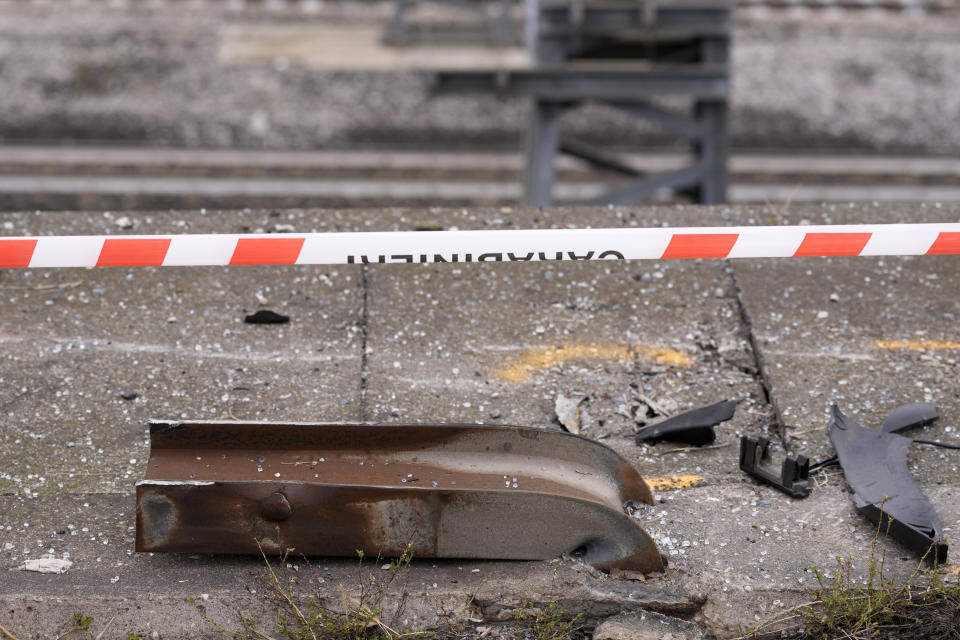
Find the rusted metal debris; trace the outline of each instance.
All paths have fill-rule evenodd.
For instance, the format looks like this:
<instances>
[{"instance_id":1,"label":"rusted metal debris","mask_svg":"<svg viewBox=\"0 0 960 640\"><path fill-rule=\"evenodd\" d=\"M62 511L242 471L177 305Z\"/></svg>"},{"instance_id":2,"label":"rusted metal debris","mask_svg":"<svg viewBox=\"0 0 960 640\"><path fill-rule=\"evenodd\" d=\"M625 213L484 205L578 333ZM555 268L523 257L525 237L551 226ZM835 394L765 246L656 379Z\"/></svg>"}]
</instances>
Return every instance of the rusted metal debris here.
<instances>
[{"instance_id":1,"label":"rusted metal debris","mask_svg":"<svg viewBox=\"0 0 960 640\"><path fill-rule=\"evenodd\" d=\"M390 557L401 554L410 542L417 557L512 559L546 559L569 553L602 570L619 569L649 573L663 570L663 559L648 534L622 508L628 502L652 503L652 494L640 474L625 460L603 444L570 434L516 426L319 424L294 423L170 422L151 422L151 455L145 479L137 483L137 551L228 553L258 553L258 543L269 553L291 548L308 555L355 556L357 550Z\"/></svg>"}]
</instances>

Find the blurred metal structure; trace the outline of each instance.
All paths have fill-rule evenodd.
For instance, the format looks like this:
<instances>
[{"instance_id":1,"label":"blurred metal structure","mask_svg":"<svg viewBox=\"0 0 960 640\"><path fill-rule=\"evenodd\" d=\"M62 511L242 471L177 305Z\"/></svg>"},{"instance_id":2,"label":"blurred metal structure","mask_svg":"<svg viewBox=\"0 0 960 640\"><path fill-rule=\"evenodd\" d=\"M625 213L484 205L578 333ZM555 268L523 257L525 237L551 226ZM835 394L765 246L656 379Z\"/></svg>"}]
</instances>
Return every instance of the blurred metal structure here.
<instances>
[{"instance_id":1,"label":"blurred metal structure","mask_svg":"<svg viewBox=\"0 0 960 640\"><path fill-rule=\"evenodd\" d=\"M395 46L411 46L429 44L482 44L492 46L519 46L523 44L522 27L512 14L517 0L494 0L488 3L477 0L394 0L394 14L383 34L382 43ZM420 7L432 5L444 9L451 9L473 19L451 23L422 21L411 18L411 12Z\"/></svg>"},{"instance_id":2,"label":"blurred metal structure","mask_svg":"<svg viewBox=\"0 0 960 640\"><path fill-rule=\"evenodd\" d=\"M662 190L688 194L697 202L709 204L725 202L727 187L729 58L734 2L726 0L527 0L526 37L532 64L528 69L493 69L435 72L432 85L436 93L481 92L530 96L531 108L525 151L525 201L532 205L550 205L555 178L554 161L557 153L567 153L598 167L633 178L628 184L592 200L592 204L625 203L647 200ZM695 162L688 167L648 175L607 151L573 140L561 138L559 124L562 113L588 102L603 103L639 119L655 124L661 130L690 142ZM659 103L664 97L687 105L683 111Z\"/></svg>"}]
</instances>

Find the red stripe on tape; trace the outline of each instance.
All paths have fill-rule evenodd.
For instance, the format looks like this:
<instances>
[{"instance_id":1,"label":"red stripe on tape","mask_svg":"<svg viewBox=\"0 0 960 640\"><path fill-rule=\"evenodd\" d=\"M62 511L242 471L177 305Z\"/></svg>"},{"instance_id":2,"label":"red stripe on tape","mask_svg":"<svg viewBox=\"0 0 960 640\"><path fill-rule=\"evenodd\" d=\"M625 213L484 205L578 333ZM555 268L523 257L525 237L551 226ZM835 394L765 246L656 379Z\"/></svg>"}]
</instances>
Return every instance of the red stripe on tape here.
<instances>
[{"instance_id":1,"label":"red stripe on tape","mask_svg":"<svg viewBox=\"0 0 960 640\"><path fill-rule=\"evenodd\" d=\"M278 265L295 264L304 243L304 238L239 238L229 265L262 265L273 264Z\"/></svg>"},{"instance_id":2,"label":"red stripe on tape","mask_svg":"<svg viewBox=\"0 0 960 640\"><path fill-rule=\"evenodd\" d=\"M732 249L740 234L674 234L668 246L661 257L665 259L694 258L725 258Z\"/></svg>"},{"instance_id":3,"label":"red stripe on tape","mask_svg":"<svg viewBox=\"0 0 960 640\"><path fill-rule=\"evenodd\" d=\"M161 266L171 242L170 238L149 239L109 238L104 241L96 266Z\"/></svg>"},{"instance_id":4,"label":"red stripe on tape","mask_svg":"<svg viewBox=\"0 0 960 640\"><path fill-rule=\"evenodd\" d=\"M0 268L23 268L28 267L37 243L37 239L0 239Z\"/></svg>"},{"instance_id":5,"label":"red stripe on tape","mask_svg":"<svg viewBox=\"0 0 960 640\"><path fill-rule=\"evenodd\" d=\"M872 236L872 233L806 233L803 240L793 256L798 257L853 256L858 256Z\"/></svg>"},{"instance_id":6,"label":"red stripe on tape","mask_svg":"<svg viewBox=\"0 0 960 640\"><path fill-rule=\"evenodd\" d=\"M960 254L960 232L940 232L937 238L927 252L927 255L945 255Z\"/></svg>"}]
</instances>

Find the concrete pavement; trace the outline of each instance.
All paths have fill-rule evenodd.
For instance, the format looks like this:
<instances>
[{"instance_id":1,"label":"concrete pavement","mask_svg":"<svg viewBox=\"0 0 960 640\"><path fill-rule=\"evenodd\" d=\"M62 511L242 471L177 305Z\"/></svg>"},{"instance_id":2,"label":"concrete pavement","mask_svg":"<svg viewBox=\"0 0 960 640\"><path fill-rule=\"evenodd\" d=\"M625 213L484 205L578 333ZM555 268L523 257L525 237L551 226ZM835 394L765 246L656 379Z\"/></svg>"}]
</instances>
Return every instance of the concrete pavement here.
<instances>
[{"instance_id":1,"label":"concrete pavement","mask_svg":"<svg viewBox=\"0 0 960 640\"><path fill-rule=\"evenodd\" d=\"M898 403L929 399L939 404L943 420L923 430L923 438L957 441L960 412L956 318L960 311L960 258L916 257L602 263L561 263L318 267L37 270L0 272L0 421L0 568L0 623L21 639L49 637L69 628L75 610L93 616L97 634L112 618L104 639L134 633L170 638L214 636L185 597L198 595L212 616L235 627L236 608L269 613L253 590L263 562L256 558L133 553L134 483L145 472L148 418L455 421L553 426L556 395L584 397L583 433L613 446L649 478L686 474L703 476L696 488L657 491L658 504L637 514L671 562L666 576L644 582L616 581L578 563L415 561L407 577L407 625L438 624L438 610L471 608L472 626L508 624L514 607L556 600L596 621L642 608L689 618L720 638L738 635L807 598L814 566L831 569L835 556L852 557L863 572L874 528L854 513L843 476L819 473L813 495L799 502L753 482L736 468L739 434L763 434L815 459L831 451L823 429L831 401L871 427ZM920 204L748 208L648 207L554 209L166 212L130 215L134 233L266 231L291 224L296 231L410 229L423 224L479 228L957 221L960 208ZM648 412L639 395L671 413L729 398L739 401L736 419L718 428L718 448L673 452L674 445L633 445L634 416ZM937 508L950 538L960 529L960 455L914 445L910 467ZM120 233L119 213L0 213L4 235ZM317 559L313 587L327 595L356 584L356 559ZM66 555L75 565L63 575L16 571L26 559ZM246 326L243 315L265 307L291 316L288 325ZM901 577L916 565L912 554L893 544L887 567Z\"/></svg>"}]
</instances>

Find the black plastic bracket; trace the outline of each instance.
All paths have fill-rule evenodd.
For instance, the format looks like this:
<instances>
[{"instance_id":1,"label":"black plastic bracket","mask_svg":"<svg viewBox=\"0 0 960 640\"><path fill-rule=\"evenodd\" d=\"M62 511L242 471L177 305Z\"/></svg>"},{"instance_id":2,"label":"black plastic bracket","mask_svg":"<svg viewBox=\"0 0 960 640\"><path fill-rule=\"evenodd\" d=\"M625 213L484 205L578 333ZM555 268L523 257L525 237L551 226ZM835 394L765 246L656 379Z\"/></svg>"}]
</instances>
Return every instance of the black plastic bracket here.
<instances>
[{"instance_id":1,"label":"black plastic bracket","mask_svg":"<svg viewBox=\"0 0 960 640\"><path fill-rule=\"evenodd\" d=\"M696 446L700 446L712 443L716 439L715 426L732 418L736 409L736 401L726 401L685 412L666 419L658 423L644 427L636 432L635 438L638 445L643 443L654 444L660 441L680 442Z\"/></svg>"},{"instance_id":2,"label":"black plastic bracket","mask_svg":"<svg viewBox=\"0 0 960 640\"><path fill-rule=\"evenodd\" d=\"M811 489L809 477L809 460L803 455L787 455L784 460L779 470L771 463L769 453L769 440L765 438L754 439L747 436L742 436L740 445L740 469L755 478L770 485L795 498L804 498L808 496Z\"/></svg>"}]
</instances>

